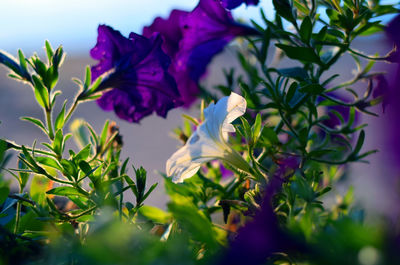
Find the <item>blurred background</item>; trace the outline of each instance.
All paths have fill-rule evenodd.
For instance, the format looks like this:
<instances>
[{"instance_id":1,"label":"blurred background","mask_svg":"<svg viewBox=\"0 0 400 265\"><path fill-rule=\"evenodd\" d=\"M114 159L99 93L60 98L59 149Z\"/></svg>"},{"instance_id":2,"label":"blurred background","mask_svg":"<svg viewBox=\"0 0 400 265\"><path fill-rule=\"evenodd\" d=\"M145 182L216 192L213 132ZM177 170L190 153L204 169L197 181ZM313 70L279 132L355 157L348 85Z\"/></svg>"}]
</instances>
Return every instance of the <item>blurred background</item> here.
<instances>
[{"instance_id":1,"label":"blurred background","mask_svg":"<svg viewBox=\"0 0 400 265\"><path fill-rule=\"evenodd\" d=\"M167 17L172 9L192 10L197 5L197 0L170 0L166 1L156 0L71 0L67 1L41 0L1 0L2 13L0 17L0 49L15 55L20 47L28 57L36 51L40 56L44 55L44 40L48 39L54 48L62 44L67 56L61 71L58 88L64 92L59 98L57 107L60 108L64 99L72 99L79 88L71 81L72 77L83 78L85 66L96 63L89 58L89 51L96 43L98 24L108 24L126 36L131 32L141 33L143 26L150 25L156 16ZM73 118L82 118L88 121L98 133L107 119L116 121L123 136L124 144L122 158L130 157L135 166L142 166L148 171L149 183L160 182L158 187L148 199L148 204L164 208L167 201L159 171L165 172L165 162L181 143L171 137L172 129L182 124L181 113L187 113L198 117L198 110L194 108L188 110L176 109L169 112L166 120L157 116L146 117L140 124L131 124L119 119L111 112L103 112L93 101L79 106ZM380 149L381 152L370 157L370 164L355 164L351 166L349 179L342 186L354 185L357 202L372 212L384 212L392 206L394 194L391 194L389 184L384 182L382 176L390 173L390 157L385 151L384 123L382 118L367 117L362 120L370 124L366 129L366 139L365 150ZM34 99L32 89L26 85L7 78L8 71L0 66L0 137L14 141L20 144L31 145L36 138L39 144L44 139L41 131L29 123L19 120L23 115L42 118L43 114ZM209 75L204 81L205 88L224 81L222 70L236 65L236 47L233 43L225 49L224 53L215 58L209 68ZM381 35L362 38L355 42L357 48L369 54L384 54L391 49L385 42L385 36ZM331 70L341 75L341 81L352 78L352 70L355 66L350 56L344 56L342 60ZM248 7L242 6L232 12L235 17L247 21L251 18L260 22L259 7ZM273 17L272 1L262 0L260 4L269 18ZM290 67L284 60L279 67ZM373 110L382 115L380 106ZM10 167L15 167L16 160L12 160ZM385 67L383 63L377 67Z\"/></svg>"}]
</instances>

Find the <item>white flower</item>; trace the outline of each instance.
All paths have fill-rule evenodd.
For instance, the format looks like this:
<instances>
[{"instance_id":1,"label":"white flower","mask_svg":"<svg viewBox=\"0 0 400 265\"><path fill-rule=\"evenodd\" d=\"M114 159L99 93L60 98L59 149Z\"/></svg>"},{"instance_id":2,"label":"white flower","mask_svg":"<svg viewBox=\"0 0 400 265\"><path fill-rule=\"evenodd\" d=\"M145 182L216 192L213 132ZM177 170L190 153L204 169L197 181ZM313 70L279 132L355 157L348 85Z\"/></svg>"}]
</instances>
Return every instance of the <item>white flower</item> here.
<instances>
[{"instance_id":1,"label":"white flower","mask_svg":"<svg viewBox=\"0 0 400 265\"><path fill-rule=\"evenodd\" d=\"M234 150L227 144L228 132L235 132L234 126L230 123L245 113L246 107L246 100L241 96L235 93L231 93L231 95L220 99L216 104L212 103L204 110L204 121L191 136L187 141L185 145L177 151L167 160L166 167L167 176L172 177L172 182L182 182L186 179L192 177L199 169L202 163L217 159L220 159L243 171L249 171L249 166L239 153Z\"/></svg>"}]
</instances>

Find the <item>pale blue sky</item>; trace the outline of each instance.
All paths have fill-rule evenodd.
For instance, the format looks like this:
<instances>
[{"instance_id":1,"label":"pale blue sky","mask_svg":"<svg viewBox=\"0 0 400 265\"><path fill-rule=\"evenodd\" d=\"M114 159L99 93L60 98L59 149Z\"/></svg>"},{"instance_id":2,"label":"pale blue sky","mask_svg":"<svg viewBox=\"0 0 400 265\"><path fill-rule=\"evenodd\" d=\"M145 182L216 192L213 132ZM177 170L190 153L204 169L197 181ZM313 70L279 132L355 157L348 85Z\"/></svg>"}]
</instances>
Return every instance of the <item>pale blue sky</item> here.
<instances>
[{"instance_id":1,"label":"pale blue sky","mask_svg":"<svg viewBox=\"0 0 400 265\"><path fill-rule=\"evenodd\" d=\"M41 49L45 39L49 39L54 47L62 43L68 53L87 53L90 48L94 46L97 34L96 30L99 23L109 24L127 36L131 31L141 33L142 26L151 24L155 16L167 17L170 11L174 8L190 10L197 4L198 0L1 0L2 13L0 17L0 48L14 54L18 48L22 48L27 54ZM234 16L246 19L251 18L258 20L260 16L258 7L247 7L243 5L234 11ZM260 1L267 13L272 14L271 1Z\"/></svg>"}]
</instances>

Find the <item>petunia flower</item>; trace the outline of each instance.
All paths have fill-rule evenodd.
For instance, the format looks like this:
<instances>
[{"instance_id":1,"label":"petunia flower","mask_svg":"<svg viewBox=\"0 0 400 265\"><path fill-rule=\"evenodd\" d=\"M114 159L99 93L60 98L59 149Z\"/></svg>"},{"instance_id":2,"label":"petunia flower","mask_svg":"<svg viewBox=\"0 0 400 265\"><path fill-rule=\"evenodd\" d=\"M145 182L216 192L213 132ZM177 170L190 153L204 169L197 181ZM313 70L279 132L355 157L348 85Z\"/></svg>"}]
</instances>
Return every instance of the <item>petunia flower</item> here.
<instances>
[{"instance_id":1,"label":"petunia flower","mask_svg":"<svg viewBox=\"0 0 400 265\"><path fill-rule=\"evenodd\" d=\"M253 219L248 222L238 230L235 238L230 242L229 247L221 256L217 264L222 265L250 264L254 265L267 263L266 261L275 254L281 252L285 253L298 252L302 252L305 248L305 244L300 240L291 234L279 224L278 219L274 211L272 203L273 198L281 189L283 183L287 181L292 174L299 166L298 160L294 157L287 157L278 161L278 168L272 176L264 193L263 199L260 210L256 213Z\"/></svg>"},{"instance_id":2,"label":"petunia flower","mask_svg":"<svg viewBox=\"0 0 400 265\"><path fill-rule=\"evenodd\" d=\"M374 98L382 97L382 109L384 113L385 111L385 109L389 103L389 84L386 78L384 77L386 76L381 74L374 77L374 78L376 81L376 87L375 85L372 95L373 99Z\"/></svg>"},{"instance_id":3,"label":"petunia flower","mask_svg":"<svg viewBox=\"0 0 400 265\"><path fill-rule=\"evenodd\" d=\"M149 37L156 32L162 35L164 42L162 47L164 52L172 58L172 63L169 69L169 73L175 78L180 93L184 102L184 106L189 107L195 100L199 92L198 81L205 76L207 66L215 55L221 52L227 44L237 36L241 36L255 34L259 34L256 30L247 26L238 23L233 20L231 13L224 8L219 0L201 0L193 11L189 12L178 10L173 10L168 19L157 17L151 25L143 28L143 35Z\"/></svg>"},{"instance_id":4,"label":"petunia flower","mask_svg":"<svg viewBox=\"0 0 400 265\"><path fill-rule=\"evenodd\" d=\"M255 29L234 21L232 15L221 4L220 0L201 0L196 8L181 20L181 27L183 31L183 37L180 43L179 51L175 59L175 64L178 70L187 69L190 76L194 81L198 81L201 76L205 73L207 65L216 54L220 53L227 44L237 36L254 35L259 33Z\"/></svg>"},{"instance_id":5,"label":"petunia flower","mask_svg":"<svg viewBox=\"0 0 400 265\"><path fill-rule=\"evenodd\" d=\"M172 10L168 18L164 19L160 17L156 18L151 25L143 28L143 36L150 38L155 33L159 33L163 39L162 49L173 61L169 68L169 73L174 77L177 84L180 95L185 107L189 107L196 100L199 93L199 88L197 83L189 77L189 74L185 71L177 71L177 70L174 64L174 59L179 49L179 43L183 37L183 34L181 26L181 21L189 12L178 10Z\"/></svg>"},{"instance_id":6,"label":"petunia flower","mask_svg":"<svg viewBox=\"0 0 400 265\"><path fill-rule=\"evenodd\" d=\"M182 104L174 79L168 72L168 68L170 64L170 58L161 50L162 40L158 33L149 38L133 33L130 34L129 39L124 37L120 32L115 30L108 26L100 25L98 29L97 45L90 51L91 57L100 62L91 68L92 76L92 80L107 72L107 75L99 86L98 91L108 89L97 102L101 108L107 111L114 110L119 118L132 122L138 122L144 117L156 112L159 116L166 117L168 111Z\"/></svg>"},{"instance_id":7,"label":"petunia flower","mask_svg":"<svg viewBox=\"0 0 400 265\"><path fill-rule=\"evenodd\" d=\"M231 95L220 99L216 104L212 103L204 110L205 119L187 141L185 145L177 151L167 160L166 167L167 175L171 177L174 182L182 182L186 179L192 177L199 169L202 164L217 159L219 159L241 170L248 172L250 169L248 164L239 153L230 147L227 142L229 132L236 132L231 122L245 113L246 107L246 100L241 96L235 93L231 93Z\"/></svg>"},{"instance_id":8,"label":"petunia flower","mask_svg":"<svg viewBox=\"0 0 400 265\"><path fill-rule=\"evenodd\" d=\"M258 5L259 1L260 0L221 0L223 7L230 10L235 8L239 6L243 3L245 3L247 6L252 5Z\"/></svg>"}]
</instances>

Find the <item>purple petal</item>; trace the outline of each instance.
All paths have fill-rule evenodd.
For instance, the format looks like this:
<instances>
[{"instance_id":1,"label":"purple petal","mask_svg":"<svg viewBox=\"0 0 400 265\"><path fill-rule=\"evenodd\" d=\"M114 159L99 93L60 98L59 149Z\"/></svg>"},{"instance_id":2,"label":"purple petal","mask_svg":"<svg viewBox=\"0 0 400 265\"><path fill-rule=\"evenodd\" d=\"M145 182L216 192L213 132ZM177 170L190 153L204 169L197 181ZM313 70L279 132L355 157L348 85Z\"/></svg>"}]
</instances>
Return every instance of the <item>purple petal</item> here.
<instances>
[{"instance_id":1,"label":"purple petal","mask_svg":"<svg viewBox=\"0 0 400 265\"><path fill-rule=\"evenodd\" d=\"M258 5L259 1L260 0L221 0L223 7L230 10L235 8L239 6L243 3L245 3L247 6L252 5Z\"/></svg>"},{"instance_id":2,"label":"purple petal","mask_svg":"<svg viewBox=\"0 0 400 265\"><path fill-rule=\"evenodd\" d=\"M112 88L112 90L105 93L98 101L99 106L105 110L109 110L114 109L117 116L130 122L138 122L144 117L156 112L159 116L166 117L168 111L173 108L182 105L182 102L173 77L167 72L170 65L170 59L162 50L162 40L159 34L154 34L150 39L132 32L128 39L124 37L118 32L107 26L100 26L97 46L91 50L91 54L93 58L100 61L98 65L92 67L92 74L99 75L107 71L112 70L104 79L100 85L100 90L108 88Z\"/></svg>"},{"instance_id":3,"label":"purple petal","mask_svg":"<svg viewBox=\"0 0 400 265\"><path fill-rule=\"evenodd\" d=\"M181 20L184 16L188 14L188 12L179 10L172 10L168 19L165 19L158 17L153 21L152 25L143 28L143 36L150 38L154 33L160 33L163 39L163 43L162 48L164 52L172 58L173 58L179 49L179 42L182 38L182 32L180 26Z\"/></svg>"},{"instance_id":4,"label":"purple petal","mask_svg":"<svg viewBox=\"0 0 400 265\"><path fill-rule=\"evenodd\" d=\"M295 249L300 251L304 248L303 244L286 232L279 224L271 202L273 197L281 188L282 184L287 177L286 176L275 173L267 187L263 200L260 211L255 215L253 219L240 228L236 237L231 243L230 247L221 260L219 264L223 265L250 264L254 265L259 264L265 264L267 259L272 256L274 252L288 252ZM277 172L281 173L288 168L295 169L299 166L296 158L289 157L282 160Z\"/></svg>"},{"instance_id":5,"label":"purple petal","mask_svg":"<svg viewBox=\"0 0 400 265\"><path fill-rule=\"evenodd\" d=\"M256 34L255 30L244 25L239 24L234 21L231 15L221 4L219 0L200 0L198 6L191 12L180 18L180 26L182 30L182 38L179 44L179 51L176 55L174 62L174 75L177 80L178 87L181 94L189 94L184 92L187 81L183 76L188 76L196 83L204 76L207 66L215 55L221 52L230 41L237 36L243 35ZM190 95L194 89L193 85L190 90ZM179 81L185 81L182 83Z\"/></svg>"}]
</instances>

